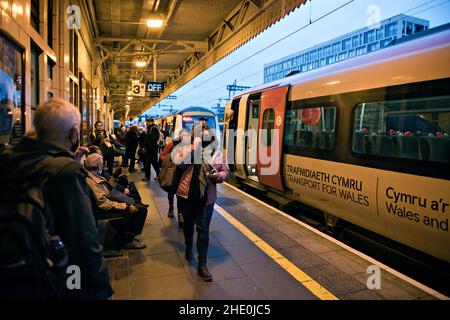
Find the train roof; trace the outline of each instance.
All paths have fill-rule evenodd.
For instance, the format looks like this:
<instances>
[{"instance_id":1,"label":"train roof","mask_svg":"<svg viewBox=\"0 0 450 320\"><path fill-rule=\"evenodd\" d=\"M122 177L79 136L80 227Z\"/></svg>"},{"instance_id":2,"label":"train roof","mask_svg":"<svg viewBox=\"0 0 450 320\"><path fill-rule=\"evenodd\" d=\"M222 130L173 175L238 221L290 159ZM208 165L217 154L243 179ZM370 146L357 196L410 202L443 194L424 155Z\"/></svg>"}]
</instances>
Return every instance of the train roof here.
<instances>
[{"instance_id":1,"label":"train roof","mask_svg":"<svg viewBox=\"0 0 450 320\"><path fill-rule=\"evenodd\" d=\"M306 72L296 74L252 88L237 95L233 98L238 98L245 95L291 85L289 100L303 99L354 91L365 90L372 88L390 86L402 84L450 77L450 24L446 24L439 27L433 28L416 35L411 36L403 40L399 39L392 45L383 49L362 55Z\"/></svg>"},{"instance_id":2,"label":"train roof","mask_svg":"<svg viewBox=\"0 0 450 320\"><path fill-rule=\"evenodd\" d=\"M207 112L211 113L215 115L215 114L212 110L202 107L196 106L192 106L187 108L186 108L174 113L175 114L181 114L189 112Z\"/></svg>"}]
</instances>

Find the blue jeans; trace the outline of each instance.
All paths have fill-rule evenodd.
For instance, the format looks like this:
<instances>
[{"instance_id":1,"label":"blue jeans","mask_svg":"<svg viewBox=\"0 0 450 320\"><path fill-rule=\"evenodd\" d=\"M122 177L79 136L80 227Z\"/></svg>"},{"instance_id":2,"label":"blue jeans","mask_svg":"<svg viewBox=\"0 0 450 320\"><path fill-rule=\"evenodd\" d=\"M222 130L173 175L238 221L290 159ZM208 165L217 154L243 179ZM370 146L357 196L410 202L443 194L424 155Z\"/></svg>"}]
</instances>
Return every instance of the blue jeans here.
<instances>
[{"instance_id":1,"label":"blue jeans","mask_svg":"<svg viewBox=\"0 0 450 320\"><path fill-rule=\"evenodd\" d=\"M198 261L199 265L206 264L209 242L209 229L214 207L214 203L205 207L203 203L199 201L191 201L183 199L182 209L182 213L184 220L184 229L183 227L186 247L186 252L191 252L193 245L194 227L196 227L197 233L197 241Z\"/></svg>"}]
</instances>

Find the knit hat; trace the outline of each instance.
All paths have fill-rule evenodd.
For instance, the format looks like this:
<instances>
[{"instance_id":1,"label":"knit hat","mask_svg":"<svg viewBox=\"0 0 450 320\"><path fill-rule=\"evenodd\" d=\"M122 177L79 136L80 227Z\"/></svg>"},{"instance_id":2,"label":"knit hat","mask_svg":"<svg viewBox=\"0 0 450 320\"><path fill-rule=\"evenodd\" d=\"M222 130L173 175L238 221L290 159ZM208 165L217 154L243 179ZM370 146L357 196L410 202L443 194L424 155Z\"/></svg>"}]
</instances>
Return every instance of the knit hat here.
<instances>
[{"instance_id":1,"label":"knit hat","mask_svg":"<svg viewBox=\"0 0 450 320\"><path fill-rule=\"evenodd\" d=\"M97 153L93 153L89 155L88 155L85 161L85 166L87 170L93 170L97 168L99 164L103 162L103 159L101 155Z\"/></svg>"}]
</instances>

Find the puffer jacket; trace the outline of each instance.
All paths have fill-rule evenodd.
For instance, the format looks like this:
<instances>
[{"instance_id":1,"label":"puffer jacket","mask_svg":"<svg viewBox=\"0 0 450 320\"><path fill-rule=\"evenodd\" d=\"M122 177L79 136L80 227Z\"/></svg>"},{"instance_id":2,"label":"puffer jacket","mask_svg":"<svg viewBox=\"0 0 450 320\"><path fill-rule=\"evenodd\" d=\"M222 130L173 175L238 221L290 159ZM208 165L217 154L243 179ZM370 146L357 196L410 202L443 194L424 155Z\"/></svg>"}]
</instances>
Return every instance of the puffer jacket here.
<instances>
[{"instance_id":1,"label":"puffer jacket","mask_svg":"<svg viewBox=\"0 0 450 320\"><path fill-rule=\"evenodd\" d=\"M206 205L209 205L215 203L217 199L217 183L223 183L227 178L229 173L228 166L223 155L220 151L216 151L213 155L209 163L210 166L218 171L218 177L215 179L208 178L209 180L207 191L207 200Z\"/></svg>"}]
</instances>

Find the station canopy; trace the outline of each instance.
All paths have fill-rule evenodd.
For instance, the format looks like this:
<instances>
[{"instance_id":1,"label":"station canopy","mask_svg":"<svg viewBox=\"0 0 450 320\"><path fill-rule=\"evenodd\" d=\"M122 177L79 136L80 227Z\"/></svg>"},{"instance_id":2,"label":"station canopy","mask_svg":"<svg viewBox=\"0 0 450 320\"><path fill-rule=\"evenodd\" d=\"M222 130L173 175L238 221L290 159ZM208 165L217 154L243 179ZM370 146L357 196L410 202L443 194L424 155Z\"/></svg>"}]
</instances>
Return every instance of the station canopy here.
<instances>
[{"instance_id":1,"label":"station canopy","mask_svg":"<svg viewBox=\"0 0 450 320\"><path fill-rule=\"evenodd\" d=\"M129 117L135 117L179 88L199 74L235 50L303 4L307 0L95 0L88 1L91 19L96 39L97 49L101 58L97 65L102 65L107 85L110 91L110 101L118 116L124 116L126 104L130 104ZM164 82L164 91L160 92L147 93L145 97L135 97L131 100L127 96L132 88L132 82L145 84L149 81Z\"/></svg>"}]
</instances>

